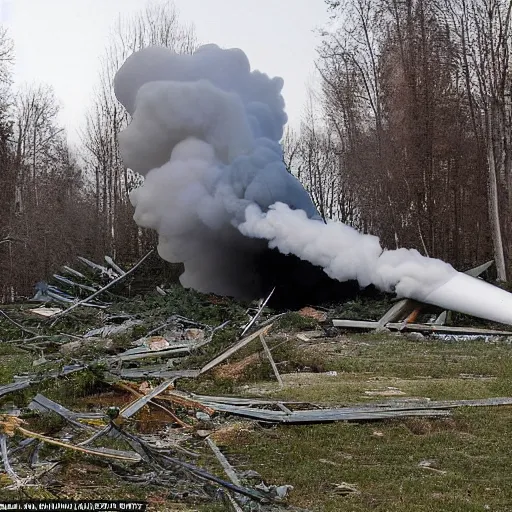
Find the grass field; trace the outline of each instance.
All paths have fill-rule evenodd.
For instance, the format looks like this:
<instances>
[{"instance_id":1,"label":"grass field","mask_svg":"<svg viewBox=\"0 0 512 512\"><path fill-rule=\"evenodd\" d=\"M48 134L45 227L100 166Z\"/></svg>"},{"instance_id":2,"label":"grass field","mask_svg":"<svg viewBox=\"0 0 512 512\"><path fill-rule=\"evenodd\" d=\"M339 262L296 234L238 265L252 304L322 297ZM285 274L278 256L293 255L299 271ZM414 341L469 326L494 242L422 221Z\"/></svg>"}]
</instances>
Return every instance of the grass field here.
<instances>
[{"instance_id":1,"label":"grass field","mask_svg":"<svg viewBox=\"0 0 512 512\"><path fill-rule=\"evenodd\" d=\"M263 426L253 422L228 419L214 436L219 446L237 470L256 470L267 483L293 485L288 501L291 505L316 511L512 511L512 407L457 408L450 417L433 419L417 418L360 423L338 423L302 426ZM406 398L463 399L512 396L512 345L505 340L496 342L468 341L412 340L400 335L362 335L348 334L302 342L296 336L296 331L312 325L283 322L267 339L286 385L280 390L265 356L252 357L246 366L238 364L261 347L249 345L232 360L199 380L179 381L177 388L205 393L264 397L338 405ZM144 498L150 501L150 510L225 510L219 505L178 505L168 490L129 484L112 473L108 465L86 455L67 454L56 477L59 485L51 489L52 496L72 498ZM0 409L25 405L38 390L73 409L83 408L84 396L104 410L108 405L109 396L100 376L86 372L2 398ZM10 382L15 374L33 371L34 354L18 344L0 342L0 385ZM221 476L222 470L203 442L195 439L194 448L202 453L201 463ZM1 490L6 474L0 476L0 499L43 497L41 489L27 489L24 493ZM50 434L57 428L52 421L31 424L40 431ZM229 373L237 362L237 371Z\"/></svg>"},{"instance_id":2,"label":"grass field","mask_svg":"<svg viewBox=\"0 0 512 512\"><path fill-rule=\"evenodd\" d=\"M417 418L366 423L338 423L308 426L280 426L269 429L247 428L225 441L224 446L230 460L255 469L271 482L294 485L290 501L295 505L320 511L364 511L368 510L391 511L512 511L512 464L510 459L512 422L512 407L458 408L450 418L429 419ZM398 395L392 398L421 397L436 399L480 398L512 395L512 346L504 343L419 341L409 341L401 337L346 336L302 349L308 357L324 359L324 369L339 372L336 377L325 374L300 373L284 375L285 389L277 391L274 382L250 383L248 391L278 398L340 404L386 400L387 394Z\"/></svg>"}]
</instances>

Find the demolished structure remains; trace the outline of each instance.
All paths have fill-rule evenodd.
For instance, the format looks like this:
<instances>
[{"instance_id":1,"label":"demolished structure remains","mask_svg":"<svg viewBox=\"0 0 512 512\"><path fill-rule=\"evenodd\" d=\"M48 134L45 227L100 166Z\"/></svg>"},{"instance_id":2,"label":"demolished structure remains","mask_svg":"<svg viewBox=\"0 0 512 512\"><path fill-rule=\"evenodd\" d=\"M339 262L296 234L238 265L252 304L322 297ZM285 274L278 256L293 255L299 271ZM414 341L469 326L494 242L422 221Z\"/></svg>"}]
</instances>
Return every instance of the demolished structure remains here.
<instances>
[{"instance_id":1,"label":"demolished structure remains","mask_svg":"<svg viewBox=\"0 0 512 512\"><path fill-rule=\"evenodd\" d=\"M46 294L41 294L41 285L32 301L44 305L26 308L26 314L41 318L42 324L55 331L67 316L82 308L103 312L104 325L79 334L39 334L40 330L27 327L2 310L4 320L28 336L22 340L24 349L42 353L33 366L44 368L44 372L16 376L13 382L0 386L0 399L24 390L37 389L38 384L101 367L101 379L106 385L129 394L134 398L125 405L87 411L71 410L37 392L31 397L26 410L38 415L55 415L63 420L60 435L49 436L27 428L22 411L2 411L0 443L4 468L10 482L6 488L12 490L47 484L59 467L59 460L46 460L37 454L43 445L115 462L119 475L130 480L172 487L174 499L210 500L219 489L230 510L278 510L286 505L287 485L253 485L242 477L218 448L210 434L231 416L268 424L311 424L342 421L375 421L413 417L447 417L455 407L512 406L512 398L502 397L487 399L430 401L402 399L338 407L291 401L202 395L178 390L178 379L195 379L207 374L246 347L259 348L270 362L278 387L284 386L280 372L265 338L284 313L268 316L268 297L250 311L246 323L233 326L227 320L214 327L175 313L162 323L146 329L145 335L130 342L131 348L71 363L64 355L79 353L99 340L133 331L144 322L131 314L107 313L117 299L108 292L117 284L123 285L143 262L124 272L111 260L104 266L79 258L88 271L79 271L67 266L64 270L74 278L61 279L58 273L53 278L58 285L46 285ZM432 323L416 324L425 305L411 301L399 301L378 321L332 320L333 326L350 329L464 333L481 336L511 336L512 331L442 325L448 315L445 311L432 318ZM171 436L135 433L129 423L148 408L162 416L178 435ZM206 441L227 476L222 478L196 465L197 456L184 443L193 432ZM199 365L193 363L195 354L207 348L216 334L229 327L236 328L238 339ZM124 443L126 448L111 448L109 439ZM160 285L154 293L166 296L166 288ZM475 275L488 268L487 264L469 272ZM23 462L25 455L31 453L30 464Z\"/></svg>"}]
</instances>

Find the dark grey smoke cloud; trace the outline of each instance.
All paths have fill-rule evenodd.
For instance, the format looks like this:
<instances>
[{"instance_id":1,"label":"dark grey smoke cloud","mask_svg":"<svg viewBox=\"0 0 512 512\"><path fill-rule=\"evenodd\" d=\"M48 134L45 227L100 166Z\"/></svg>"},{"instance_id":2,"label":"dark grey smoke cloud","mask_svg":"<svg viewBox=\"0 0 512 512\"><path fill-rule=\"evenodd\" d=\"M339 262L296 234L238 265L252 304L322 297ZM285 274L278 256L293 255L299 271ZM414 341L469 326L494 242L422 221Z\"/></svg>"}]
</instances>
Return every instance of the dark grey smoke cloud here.
<instances>
[{"instance_id":1,"label":"dark grey smoke cloud","mask_svg":"<svg viewBox=\"0 0 512 512\"><path fill-rule=\"evenodd\" d=\"M267 249L265 241L244 236L236 227L245 220L247 206L256 205L265 210L279 201L304 211L312 218L319 218L311 199L297 180L287 172L282 162L282 150L279 144L287 118L281 93L283 81L250 69L248 59L241 50L223 50L213 44L200 47L193 55L178 55L169 50L157 47L147 48L130 56L115 77L115 95L132 116L132 122L119 136L121 155L126 165L145 176L145 184L130 195L135 209L134 219L139 225L155 229L159 234L159 254L168 261L185 263L185 272L181 277L182 285L199 290L237 296L254 296L261 292L254 257Z\"/></svg>"}]
</instances>

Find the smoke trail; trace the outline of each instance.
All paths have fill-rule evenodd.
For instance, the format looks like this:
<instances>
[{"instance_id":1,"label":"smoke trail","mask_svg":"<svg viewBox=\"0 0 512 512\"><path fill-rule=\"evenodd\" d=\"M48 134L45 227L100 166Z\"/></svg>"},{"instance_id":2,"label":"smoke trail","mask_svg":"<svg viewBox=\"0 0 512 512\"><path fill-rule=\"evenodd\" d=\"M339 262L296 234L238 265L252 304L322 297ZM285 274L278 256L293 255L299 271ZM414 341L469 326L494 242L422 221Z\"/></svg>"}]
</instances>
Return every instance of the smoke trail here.
<instances>
[{"instance_id":1,"label":"smoke trail","mask_svg":"<svg viewBox=\"0 0 512 512\"><path fill-rule=\"evenodd\" d=\"M286 204L276 203L264 214L257 205L250 205L246 211L246 220L237 227L246 236L267 239L270 247L274 247L284 254L294 254L322 268L332 278L341 281L356 279L362 288L372 284L384 292L395 292L400 297L409 297L422 301L433 291L453 277L457 273L452 266L438 259L426 258L415 250L402 249L384 252L376 236L362 234L348 226L338 222L330 221L326 224L310 219L300 210L293 211Z\"/></svg>"},{"instance_id":2,"label":"smoke trail","mask_svg":"<svg viewBox=\"0 0 512 512\"><path fill-rule=\"evenodd\" d=\"M115 77L115 94L132 116L132 122L119 136L120 151L126 166L146 176L144 184L129 196L135 208L134 219L139 225L155 229L159 234L159 255L170 262L184 262L185 271L181 278L182 285L199 290L237 296L256 296L261 292L257 264L258 255L270 248L275 248L284 254L293 254L322 268L332 278L340 281L357 280L362 288L372 284L382 290L421 300L456 274L451 266L439 260L426 258L413 250L383 251L377 237L361 234L348 226L335 222L322 223L309 196L297 180L286 171L279 142L287 119L281 94L283 81L250 69L249 61L241 49L223 50L214 45L200 47L193 55L178 55L164 48L148 48L131 55Z\"/></svg>"}]
</instances>

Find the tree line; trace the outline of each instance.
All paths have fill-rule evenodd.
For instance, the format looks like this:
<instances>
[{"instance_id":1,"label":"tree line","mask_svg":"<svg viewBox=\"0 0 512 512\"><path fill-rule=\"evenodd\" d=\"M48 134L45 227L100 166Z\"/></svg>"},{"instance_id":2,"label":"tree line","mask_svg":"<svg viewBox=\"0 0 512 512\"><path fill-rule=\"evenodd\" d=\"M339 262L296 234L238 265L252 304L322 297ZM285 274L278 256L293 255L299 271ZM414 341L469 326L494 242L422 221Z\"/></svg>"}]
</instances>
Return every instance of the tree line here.
<instances>
[{"instance_id":1,"label":"tree line","mask_svg":"<svg viewBox=\"0 0 512 512\"><path fill-rule=\"evenodd\" d=\"M78 254L100 262L106 254L125 264L132 264L156 244L155 233L139 229L133 220L133 210L127 194L140 182L140 178L122 165L116 136L129 121L127 114L115 98L112 85L115 72L130 53L149 45L164 45L178 52L192 52L196 45L194 27L182 25L172 2L165 1L150 3L133 18L120 17L113 30L102 61L99 80L81 132L78 148L73 148L68 144L65 130L58 124L59 102L50 86L34 83L14 91L12 84L12 67L15 57L15 46L4 28L0 32L0 302L9 301L20 295L33 296L34 285L57 271L62 264L73 262Z\"/></svg>"},{"instance_id":2,"label":"tree line","mask_svg":"<svg viewBox=\"0 0 512 512\"><path fill-rule=\"evenodd\" d=\"M321 34L316 65L320 78L318 90L311 92L299 130L287 130L283 141L285 165L300 178L324 218L334 218L381 237L384 247L412 247L429 256L441 258L462 269L494 257L499 280L506 281L512 271L512 157L512 77L510 68L511 4L508 0L325 0L332 20ZM112 83L115 72L129 54L148 45L162 45L190 54L197 45L194 28L181 23L171 2L151 3L135 17L119 19L104 55L98 84L83 126L79 148L71 148L58 121L58 101L50 87L39 83L13 90L12 69L16 48L3 28L0 37L0 302L31 294L35 283L80 255L99 260L107 254L124 263L133 263L155 243L155 234L139 228L132 220L133 210L127 194L142 179L122 165L116 135L130 120L113 95Z\"/></svg>"},{"instance_id":3,"label":"tree line","mask_svg":"<svg viewBox=\"0 0 512 512\"><path fill-rule=\"evenodd\" d=\"M326 0L332 21L328 30L323 31L317 61L320 83L298 133L289 132L285 138L287 163L304 182L322 214L339 219L367 232L379 235L387 248L412 247L429 256L444 259L459 268L466 268L490 258L495 258L498 279L505 282L512 271L512 128L512 79L510 64L512 3L508 0Z\"/></svg>"}]
</instances>

